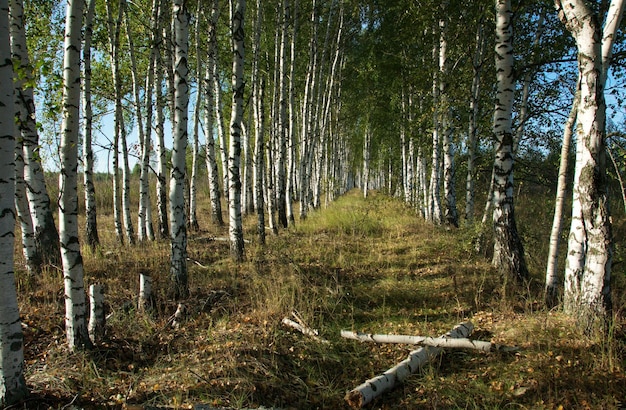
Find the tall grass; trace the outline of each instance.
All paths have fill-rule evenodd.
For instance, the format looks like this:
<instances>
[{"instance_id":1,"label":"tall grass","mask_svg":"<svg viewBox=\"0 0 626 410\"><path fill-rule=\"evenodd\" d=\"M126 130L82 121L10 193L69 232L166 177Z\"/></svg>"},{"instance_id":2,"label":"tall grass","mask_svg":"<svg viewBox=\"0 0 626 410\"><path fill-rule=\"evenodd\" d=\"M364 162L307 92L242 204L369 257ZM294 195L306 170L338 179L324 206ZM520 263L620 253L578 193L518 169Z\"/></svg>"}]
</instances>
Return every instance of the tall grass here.
<instances>
[{"instance_id":1,"label":"tall grass","mask_svg":"<svg viewBox=\"0 0 626 410\"><path fill-rule=\"evenodd\" d=\"M211 226L207 192L200 192L199 215L201 231L189 233L190 298L184 301L188 315L178 330L168 324L177 302L167 299L169 280L169 242L159 241L130 247L118 245L112 227L109 180L98 181L101 248L95 253L83 248L86 283L105 283L109 318L105 343L93 351L68 355L64 347L62 279L54 267L37 278L17 268L20 305L25 325L25 346L28 382L33 392L32 406L62 408L73 400L75 405L118 407L131 404L188 408L199 402L217 407L346 408L343 399L345 392L403 359L412 347L357 344L338 337L342 327L370 332L441 335L463 319L475 322L477 338L520 347L518 355L450 352L393 392L374 402L374 408L584 408L616 408L625 401L624 318L626 279L618 264L623 257L623 237L616 237L616 267L614 271L614 314L607 334L587 336L575 327L575 321L556 310L543 309L540 286L531 285L503 298L502 282L485 258L473 253L474 227L447 230L426 224L400 201L374 191L365 201L357 190L340 198L326 209L311 212L308 218L276 236L269 236L265 248L256 242L254 216L244 220L247 260L239 265L230 261L228 243L211 239L227 235L226 229ZM534 280L540 285L545 257L546 211L552 199L546 195L521 195L517 203L519 223ZM141 313L134 309L141 272L153 275L156 305L151 313ZM282 326L279 321L295 312L331 344L323 344ZM616 218L616 234L624 227L623 215ZM136 190L130 197L137 207Z\"/></svg>"}]
</instances>

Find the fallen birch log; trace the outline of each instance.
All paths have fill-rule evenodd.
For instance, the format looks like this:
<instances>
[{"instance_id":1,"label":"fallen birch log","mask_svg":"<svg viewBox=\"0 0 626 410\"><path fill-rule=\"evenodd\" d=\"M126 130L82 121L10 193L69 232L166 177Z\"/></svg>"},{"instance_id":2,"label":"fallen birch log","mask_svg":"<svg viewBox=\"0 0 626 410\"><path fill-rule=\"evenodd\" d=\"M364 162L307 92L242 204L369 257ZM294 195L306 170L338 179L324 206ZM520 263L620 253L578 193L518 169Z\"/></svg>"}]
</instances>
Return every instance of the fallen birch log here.
<instances>
[{"instance_id":1,"label":"fallen birch log","mask_svg":"<svg viewBox=\"0 0 626 410\"><path fill-rule=\"evenodd\" d=\"M477 350L486 352L505 351L505 352L518 350L514 347L505 346L485 341L473 340L465 338L431 337L403 335L373 334L341 330L341 336L345 338L356 340L363 342L384 343L411 344L445 348L464 348Z\"/></svg>"},{"instance_id":2,"label":"fallen birch log","mask_svg":"<svg viewBox=\"0 0 626 410\"><path fill-rule=\"evenodd\" d=\"M369 380L347 393L345 399L350 406L354 408L361 408L383 393L390 390L403 381L410 375L414 373L420 368L441 353L442 348L436 347L422 347L409 353L407 358L382 374ZM445 334L442 338L467 338L472 331L474 326L471 322L465 322L458 325L449 332Z\"/></svg>"},{"instance_id":3,"label":"fallen birch log","mask_svg":"<svg viewBox=\"0 0 626 410\"><path fill-rule=\"evenodd\" d=\"M316 331L296 322L291 320L287 318L283 318L282 323L287 326L291 327L299 331L304 334L309 336L318 341L325 344L329 344L329 341L319 337Z\"/></svg>"}]
</instances>

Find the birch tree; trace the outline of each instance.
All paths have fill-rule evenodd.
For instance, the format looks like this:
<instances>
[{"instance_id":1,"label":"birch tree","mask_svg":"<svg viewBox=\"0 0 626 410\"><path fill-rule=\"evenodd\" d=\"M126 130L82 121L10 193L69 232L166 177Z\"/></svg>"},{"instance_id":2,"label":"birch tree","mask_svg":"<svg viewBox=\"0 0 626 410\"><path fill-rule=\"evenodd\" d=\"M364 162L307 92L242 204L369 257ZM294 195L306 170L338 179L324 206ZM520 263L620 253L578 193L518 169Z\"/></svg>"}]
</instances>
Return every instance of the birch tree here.
<instances>
[{"instance_id":1,"label":"birch tree","mask_svg":"<svg viewBox=\"0 0 626 410\"><path fill-rule=\"evenodd\" d=\"M63 69L63 110L61 143L60 147L61 165L59 180L59 222L61 251L65 292L65 307L66 311L65 324L67 340L70 350L91 347L87 326L87 308L83 277L83 266L78 235L78 203L77 180L79 123L81 30L84 4L83 0L67 0Z\"/></svg>"},{"instance_id":2,"label":"birch tree","mask_svg":"<svg viewBox=\"0 0 626 410\"><path fill-rule=\"evenodd\" d=\"M184 192L184 185L186 173L186 152L188 132L188 104L189 98L188 75L188 33L190 17L186 5L186 0L173 0L173 19L175 56L175 68L174 72L175 92L173 119L174 135L173 134L174 143L172 151L172 169L170 175L170 206L171 260L170 276L172 285L171 292L174 299L186 298L189 292L188 287L188 275L186 262L187 254L187 237Z\"/></svg>"},{"instance_id":3,"label":"birch tree","mask_svg":"<svg viewBox=\"0 0 626 410\"><path fill-rule=\"evenodd\" d=\"M439 21L440 28L439 51L439 71L440 75L439 82L441 105L442 106L440 111L443 136L442 146L443 150L444 196L444 221L447 225L458 227L458 214L456 204L455 181L454 144L452 138L452 117L450 103L448 95L448 84L449 66L447 53L448 43L447 39L448 33L446 18ZM447 12L447 2L445 2L443 8L443 13Z\"/></svg>"},{"instance_id":4,"label":"birch tree","mask_svg":"<svg viewBox=\"0 0 626 410\"><path fill-rule=\"evenodd\" d=\"M432 139L432 149L431 172L428 194L428 213L430 222L438 225L442 223L442 211L440 197L440 155L441 150L440 133L440 117L439 113L440 107L439 71L435 71L433 78L432 94L433 112ZM433 59L440 59L440 47L441 43L438 37L434 42L433 55Z\"/></svg>"},{"instance_id":5,"label":"birch tree","mask_svg":"<svg viewBox=\"0 0 626 410\"><path fill-rule=\"evenodd\" d=\"M140 170L139 193L138 226L137 224L137 241L142 242L148 239L148 228L147 211L149 200L148 170L147 168L146 157L149 158L150 146L150 142L146 137L146 133L144 130L144 123L141 98L140 93L140 85L134 41L128 7L127 4L124 9L125 24L129 55L132 86L132 91L134 103L134 111L136 122L136 128L138 132L138 137L140 156L139 162ZM126 169L127 161L125 160L124 192L126 193L129 188L128 175L128 170ZM153 52L151 52L149 59L153 59ZM131 211L125 207L125 213ZM124 153L126 159L128 157L127 153ZM149 67L153 64L150 60Z\"/></svg>"},{"instance_id":6,"label":"birch tree","mask_svg":"<svg viewBox=\"0 0 626 410\"><path fill-rule=\"evenodd\" d=\"M114 90L114 130L112 163L113 169L113 209L115 230L117 239L120 243L124 243L124 235L122 227L122 215L120 207L120 186L119 163L119 145L123 124L121 93L121 88L119 74L119 41L123 0L118 0L118 12L117 19L114 18L112 2L106 2L106 6L109 35L109 50Z\"/></svg>"},{"instance_id":7,"label":"birch tree","mask_svg":"<svg viewBox=\"0 0 626 410\"><path fill-rule=\"evenodd\" d=\"M16 144L15 155L15 207L17 214L17 218L20 224L21 232L21 240L23 253L29 273L36 274L40 272L42 266L41 257L36 246L34 236L34 232L26 190L26 185L24 179L24 170L23 147L19 139Z\"/></svg>"},{"instance_id":8,"label":"birch tree","mask_svg":"<svg viewBox=\"0 0 626 410\"><path fill-rule=\"evenodd\" d=\"M157 161L156 180L156 195L158 228L160 239L166 239L169 235L169 226L167 206L167 190L166 177L167 171L165 141L164 138L164 126L165 120L164 111L166 103L166 99L163 93L163 76L164 72L160 68L162 64L161 53L157 52L155 66L155 80L153 85L155 93L156 106L155 109L155 134ZM161 21L166 13L160 13L159 20ZM162 39L161 35L154 38L159 40L159 44Z\"/></svg>"},{"instance_id":9,"label":"birch tree","mask_svg":"<svg viewBox=\"0 0 626 410\"><path fill-rule=\"evenodd\" d=\"M243 75L245 51L244 46L244 26L245 0L236 0L231 10L231 27L233 58L232 83L233 94L232 101L230 129L230 140L228 157L229 221L229 232L231 256L236 261L242 261L244 257L244 247L241 211L241 196L240 163L241 149L240 142L242 125L244 90L245 85Z\"/></svg>"},{"instance_id":10,"label":"birch tree","mask_svg":"<svg viewBox=\"0 0 626 410\"><path fill-rule=\"evenodd\" d=\"M60 260L59 238L50 206L50 200L45 183L44 173L39 152L39 137L37 127L33 85L33 74L28 52L24 23L23 0L15 0L10 3L10 23L11 55L18 65L18 75L16 79L17 123L22 141L24 166L24 178L34 233L34 240L42 263L58 265Z\"/></svg>"},{"instance_id":11,"label":"birch tree","mask_svg":"<svg viewBox=\"0 0 626 410\"><path fill-rule=\"evenodd\" d=\"M99 244L99 239L97 225L97 212L94 181L93 180L94 156L92 148L92 130L93 118L91 92L91 45L93 30L93 20L95 12L95 0L89 0L87 4L87 9L85 17L85 28L83 50L83 91L82 95L83 101L84 118L83 139L83 181L85 196L85 239L87 244L93 251Z\"/></svg>"},{"instance_id":12,"label":"birch tree","mask_svg":"<svg viewBox=\"0 0 626 410\"><path fill-rule=\"evenodd\" d=\"M254 189L253 195L257 218L257 232L260 244L265 245L265 233L264 190L264 183L263 179L265 166L264 149L264 122L265 118L263 102L264 98L265 81L260 79L259 70L261 28L263 17L261 5L261 0L256 0L257 12L254 33L252 71L252 102L254 117L255 142L253 167Z\"/></svg>"},{"instance_id":13,"label":"birch tree","mask_svg":"<svg viewBox=\"0 0 626 410\"><path fill-rule=\"evenodd\" d=\"M624 7L622 0L611 1L605 21L605 32L599 25L600 16L588 1L581 0L559 1L555 3L559 17L574 39L578 50L578 64L579 80L578 89L580 101L578 105L576 135L577 141L576 164L574 175L573 203L565 275L564 307L566 312L576 316L583 329L590 331L607 316L611 309L610 283L613 243L608 203L606 168L606 111L604 89L615 33L620 24Z\"/></svg>"},{"instance_id":14,"label":"birch tree","mask_svg":"<svg viewBox=\"0 0 626 410\"><path fill-rule=\"evenodd\" d=\"M15 152L16 148L15 131L15 103L13 79L13 66L11 60L11 48L9 36L9 6L7 0L0 0L0 71L0 104L3 108L0 112L0 175L4 176L0 180L0 406L4 407L12 405L23 399L28 394L24 374L23 337L17 299L14 271L14 239L15 217L14 199L15 195Z\"/></svg>"},{"instance_id":15,"label":"birch tree","mask_svg":"<svg viewBox=\"0 0 626 410\"><path fill-rule=\"evenodd\" d=\"M205 131L204 131L206 142L206 163L210 193L211 207L211 215L212 221L215 225L220 226L224 224L222 216L221 197L221 193L219 185L219 173L215 153L214 124L214 106L216 103L216 96L214 86L214 76L215 54L217 51L217 23L219 11L217 7L217 1L213 1L212 4L208 30L207 55L208 62L205 71L204 89L206 94L205 99Z\"/></svg>"},{"instance_id":16,"label":"birch tree","mask_svg":"<svg viewBox=\"0 0 626 410\"><path fill-rule=\"evenodd\" d=\"M551 307L556 306L558 290L558 277L557 273L558 257L558 253L565 200L567 180L569 152L577 116L579 100L579 94L576 94L570 113L564 127L563 140L561 150L560 162L556 193L555 207L551 232L550 234L548 260L546 270L546 275L544 297L547 306Z\"/></svg>"},{"instance_id":17,"label":"birch tree","mask_svg":"<svg viewBox=\"0 0 626 410\"><path fill-rule=\"evenodd\" d=\"M470 224L474 222L474 208L475 188L474 184L475 162L477 142L477 135L480 106L480 91L482 70L485 47L484 23L481 18L477 25L475 40L475 46L472 61L472 82L470 91L468 137L467 147L468 151L466 186L465 220Z\"/></svg>"},{"instance_id":18,"label":"birch tree","mask_svg":"<svg viewBox=\"0 0 626 410\"><path fill-rule=\"evenodd\" d=\"M192 141L192 165L191 174L189 180L189 210L188 225L191 230L199 231L199 225L196 212L197 208L197 190L199 162L199 126L201 110L201 103L204 91L202 81L200 81L202 71L201 50L199 39L200 29L200 22L201 2L198 2L196 12L195 25L194 29L195 33L195 38L196 70L195 74L196 82L196 97L193 116Z\"/></svg>"},{"instance_id":19,"label":"birch tree","mask_svg":"<svg viewBox=\"0 0 626 410\"><path fill-rule=\"evenodd\" d=\"M494 232L494 254L492 263L500 272L503 276L513 278L520 281L527 278L528 274L525 262L523 246L517 230L514 212L513 193L513 167L514 163L512 117L512 108L514 96L513 53L512 41L513 37L511 0L496 0L496 31L495 60L497 85L493 129L496 141L496 148L494 164L494 208L493 212Z\"/></svg>"},{"instance_id":20,"label":"birch tree","mask_svg":"<svg viewBox=\"0 0 626 410\"><path fill-rule=\"evenodd\" d=\"M288 128L287 105L287 77L286 73L287 55L287 37L289 14L289 5L288 0L281 0L282 12L279 19L280 25L276 30L280 30L280 44L278 52L278 89L279 95L278 100L279 106L278 111L278 124L277 145L278 149L276 161L277 173L276 186L277 214L279 224L285 229L288 224L286 204L287 196L286 192L287 186L287 171L286 167L287 153L287 138Z\"/></svg>"}]
</instances>

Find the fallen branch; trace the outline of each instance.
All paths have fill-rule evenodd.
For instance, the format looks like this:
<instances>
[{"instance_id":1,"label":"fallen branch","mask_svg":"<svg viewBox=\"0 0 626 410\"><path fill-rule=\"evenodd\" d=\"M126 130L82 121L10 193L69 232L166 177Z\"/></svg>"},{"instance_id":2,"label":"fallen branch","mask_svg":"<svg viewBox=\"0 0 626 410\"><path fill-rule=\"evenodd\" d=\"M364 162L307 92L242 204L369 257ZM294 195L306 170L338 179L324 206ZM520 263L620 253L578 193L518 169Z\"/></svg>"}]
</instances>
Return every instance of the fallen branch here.
<instances>
[{"instance_id":1,"label":"fallen branch","mask_svg":"<svg viewBox=\"0 0 626 410\"><path fill-rule=\"evenodd\" d=\"M414 373L420 368L441 353L442 348L436 347L422 347L414 351L410 352L407 358L392 368L380 375L369 380L347 393L345 399L352 408L360 408L370 402L376 397L396 386L396 384L403 382L408 376ZM446 338L467 338L472 331L474 326L471 322L465 322L458 325L453 329L441 337Z\"/></svg>"},{"instance_id":2,"label":"fallen branch","mask_svg":"<svg viewBox=\"0 0 626 410\"><path fill-rule=\"evenodd\" d=\"M306 326L293 321L287 318L283 318L282 323L287 326L291 327L312 338L322 343L327 344L330 342L319 337L316 331Z\"/></svg>"},{"instance_id":3,"label":"fallen branch","mask_svg":"<svg viewBox=\"0 0 626 410\"><path fill-rule=\"evenodd\" d=\"M517 348L500 345L485 341L473 340L466 338L432 337L401 335L373 334L341 330L341 336L345 338L366 342L381 343L387 343L410 344L444 348L465 348L488 352L502 351L506 352L517 351Z\"/></svg>"}]
</instances>

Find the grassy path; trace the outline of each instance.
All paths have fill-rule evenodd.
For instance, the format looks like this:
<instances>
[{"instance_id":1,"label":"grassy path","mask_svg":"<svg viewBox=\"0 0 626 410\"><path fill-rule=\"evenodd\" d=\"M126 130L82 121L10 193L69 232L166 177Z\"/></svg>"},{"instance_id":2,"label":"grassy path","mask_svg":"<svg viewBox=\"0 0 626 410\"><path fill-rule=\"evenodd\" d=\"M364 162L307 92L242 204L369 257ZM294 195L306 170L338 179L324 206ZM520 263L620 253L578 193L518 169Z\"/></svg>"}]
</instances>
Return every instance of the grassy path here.
<instances>
[{"instance_id":1,"label":"grassy path","mask_svg":"<svg viewBox=\"0 0 626 410\"><path fill-rule=\"evenodd\" d=\"M185 301L188 317L179 329L171 329L166 323L177 306L166 299L169 248L166 242L119 250L112 237L104 236L102 253L85 255L87 283L105 282L110 313L107 343L94 351L68 356L64 349L62 285L53 271L38 280L20 276L21 309L24 313L28 382L34 392L32 404L60 408L77 396L76 404L121 407L131 404L188 408L197 403L236 408L266 406L299 409L345 409L344 393L403 360L411 349L407 346L369 345L339 338L340 328L371 332L426 335L441 335L462 320L470 320L477 326L473 337L521 347L518 354L486 354L463 351L450 352L391 393L374 402L371 408L400 409L600 408L611 409L626 404L624 320L618 313L608 336L585 337L578 332L570 320L557 311L545 311L539 306L540 295L533 286L504 297L501 283L485 259L471 254L472 232L448 231L425 224L400 202L377 193L364 201L355 191L276 237L268 237L268 246L263 250L254 243L254 220L247 221L247 261L237 266L228 260L228 243L210 240L226 233L209 227L189 239L191 298ZM139 271L152 274L157 295L155 312L150 316L139 314L131 306L136 295ZM322 344L280 325L281 319L295 311L330 344ZM201 226L208 227L208 201L201 210Z\"/></svg>"}]
</instances>

